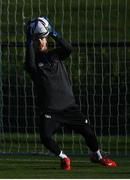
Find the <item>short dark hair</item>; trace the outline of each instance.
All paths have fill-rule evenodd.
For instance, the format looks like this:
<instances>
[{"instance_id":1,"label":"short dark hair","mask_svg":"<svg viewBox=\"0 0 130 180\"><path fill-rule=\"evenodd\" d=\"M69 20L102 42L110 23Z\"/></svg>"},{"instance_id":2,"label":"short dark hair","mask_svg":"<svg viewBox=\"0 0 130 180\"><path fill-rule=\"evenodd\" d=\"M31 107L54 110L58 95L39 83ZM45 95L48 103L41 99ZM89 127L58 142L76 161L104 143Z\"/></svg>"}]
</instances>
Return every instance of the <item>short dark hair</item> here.
<instances>
[{"instance_id":1,"label":"short dark hair","mask_svg":"<svg viewBox=\"0 0 130 180\"><path fill-rule=\"evenodd\" d=\"M47 38L42 34L44 33L40 33L38 34L34 34L33 38L34 36L34 39L40 39Z\"/></svg>"}]
</instances>

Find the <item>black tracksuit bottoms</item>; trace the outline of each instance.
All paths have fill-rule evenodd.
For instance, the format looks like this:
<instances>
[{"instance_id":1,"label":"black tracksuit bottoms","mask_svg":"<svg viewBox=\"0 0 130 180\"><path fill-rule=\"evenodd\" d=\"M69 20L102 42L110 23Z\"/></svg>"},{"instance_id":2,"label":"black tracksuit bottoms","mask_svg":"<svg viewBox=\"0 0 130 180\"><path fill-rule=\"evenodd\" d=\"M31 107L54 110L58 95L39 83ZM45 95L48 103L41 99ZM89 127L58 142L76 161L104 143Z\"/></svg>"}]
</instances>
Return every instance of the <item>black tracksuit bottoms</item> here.
<instances>
[{"instance_id":1,"label":"black tracksuit bottoms","mask_svg":"<svg viewBox=\"0 0 130 180\"><path fill-rule=\"evenodd\" d=\"M40 132L40 136L42 144L49 150L57 156L60 154L61 150L58 145L54 140L52 137L60 127L67 126L70 130L70 128L76 132L77 133L81 134L85 139L85 141L87 145L92 152L96 152L99 149L97 139L93 131L88 123L86 119L83 118L82 113L80 117L78 113L78 121L74 121L75 117L77 116L76 113L71 114L71 120L69 116L64 117L63 115L56 113L43 113L40 118L39 128ZM80 118L82 119L79 119ZM79 123L80 122L82 123Z\"/></svg>"}]
</instances>

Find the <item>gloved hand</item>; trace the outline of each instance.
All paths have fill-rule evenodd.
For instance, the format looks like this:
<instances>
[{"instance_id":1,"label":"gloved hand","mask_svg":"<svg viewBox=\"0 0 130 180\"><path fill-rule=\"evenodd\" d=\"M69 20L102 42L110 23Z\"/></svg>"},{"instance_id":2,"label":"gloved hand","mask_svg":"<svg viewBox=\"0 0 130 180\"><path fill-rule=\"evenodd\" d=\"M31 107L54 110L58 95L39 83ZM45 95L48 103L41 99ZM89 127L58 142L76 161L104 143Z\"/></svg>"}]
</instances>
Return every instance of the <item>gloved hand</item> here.
<instances>
[{"instance_id":1,"label":"gloved hand","mask_svg":"<svg viewBox=\"0 0 130 180\"><path fill-rule=\"evenodd\" d=\"M60 33L56 31L53 25L49 19L47 19L49 18L45 16L44 18L48 21L49 25L48 24L48 29L50 36L55 37L60 36Z\"/></svg>"}]
</instances>

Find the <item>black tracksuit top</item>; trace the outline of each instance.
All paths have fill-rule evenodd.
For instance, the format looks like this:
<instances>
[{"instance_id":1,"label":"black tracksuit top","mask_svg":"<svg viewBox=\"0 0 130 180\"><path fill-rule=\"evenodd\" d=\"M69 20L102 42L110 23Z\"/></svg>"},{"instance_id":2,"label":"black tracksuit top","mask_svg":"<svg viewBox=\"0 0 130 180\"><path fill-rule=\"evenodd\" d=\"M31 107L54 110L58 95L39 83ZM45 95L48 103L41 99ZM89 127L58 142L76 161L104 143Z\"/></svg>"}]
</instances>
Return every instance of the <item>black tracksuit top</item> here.
<instances>
[{"instance_id":1,"label":"black tracksuit top","mask_svg":"<svg viewBox=\"0 0 130 180\"><path fill-rule=\"evenodd\" d=\"M42 52L34 53L33 48L31 45L26 47L26 54L25 67L26 71L30 74L31 78L34 83L34 87L35 87L38 99L38 103L40 107L41 111L60 111L75 105L75 100L72 89L70 80L64 64L63 61L64 60L70 55L72 51L72 47L70 44L60 37L56 37L56 38L53 37L58 45L58 47L53 49L46 52Z\"/></svg>"}]
</instances>

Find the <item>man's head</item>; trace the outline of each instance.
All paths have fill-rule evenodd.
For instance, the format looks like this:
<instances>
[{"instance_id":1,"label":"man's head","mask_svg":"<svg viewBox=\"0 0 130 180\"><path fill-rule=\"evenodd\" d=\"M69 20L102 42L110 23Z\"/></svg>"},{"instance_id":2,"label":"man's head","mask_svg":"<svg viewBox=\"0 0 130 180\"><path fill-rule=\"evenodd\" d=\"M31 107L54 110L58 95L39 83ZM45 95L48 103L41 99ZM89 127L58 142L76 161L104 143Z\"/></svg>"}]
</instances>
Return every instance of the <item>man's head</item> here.
<instances>
[{"instance_id":1,"label":"man's head","mask_svg":"<svg viewBox=\"0 0 130 180\"><path fill-rule=\"evenodd\" d=\"M33 38L33 46L36 52L39 51L45 51L43 52L47 51L47 37L43 37L35 36Z\"/></svg>"},{"instance_id":2,"label":"man's head","mask_svg":"<svg viewBox=\"0 0 130 180\"><path fill-rule=\"evenodd\" d=\"M28 21L27 26L27 33L28 31L33 42L33 44L35 51L46 51L47 49L47 37L49 33L48 28L49 23L48 22L44 17L39 17L30 21Z\"/></svg>"}]
</instances>

